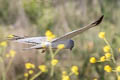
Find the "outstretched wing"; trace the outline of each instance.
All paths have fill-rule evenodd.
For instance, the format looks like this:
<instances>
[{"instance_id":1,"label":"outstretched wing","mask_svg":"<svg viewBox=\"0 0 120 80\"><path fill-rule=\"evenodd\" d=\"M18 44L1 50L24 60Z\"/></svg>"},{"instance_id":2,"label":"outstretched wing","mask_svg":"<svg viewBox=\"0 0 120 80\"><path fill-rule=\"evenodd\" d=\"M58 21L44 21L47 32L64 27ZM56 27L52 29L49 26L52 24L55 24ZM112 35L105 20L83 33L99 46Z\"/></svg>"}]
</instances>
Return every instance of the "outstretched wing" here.
<instances>
[{"instance_id":1,"label":"outstretched wing","mask_svg":"<svg viewBox=\"0 0 120 80\"><path fill-rule=\"evenodd\" d=\"M16 42L29 44L35 44L33 45L40 44L45 41L46 41L46 37L32 37L28 38L16 36L12 39L10 40L14 40Z\"/></svg>"},{"instance_id":2,"label":"outstretched wing","mask_svg":"<svg viewBox=\"0 0 120 80\"><path fill-rule=\"evenodd\" d=\"M77 30L75 30L64 35L60 37L53 40L52 42L56 42L57 41L70 39L75 36L78 35L78 34L83 32L91 28L96 26L101 23L102 20L104 16L101 16L100 18L93 22L84 27Z\"/></svg>"},{"instance_id":3,"label":"outstretched wing","mask_svg":"<svg viewBox=\"0 0 120 80\"><path fill-rule=\"evenodd\" d=\"M23 48L26 50L27 49L43 49L43 46L41 44L37 44L37 45L27 48Z\"/></svg>"}]
</instances>

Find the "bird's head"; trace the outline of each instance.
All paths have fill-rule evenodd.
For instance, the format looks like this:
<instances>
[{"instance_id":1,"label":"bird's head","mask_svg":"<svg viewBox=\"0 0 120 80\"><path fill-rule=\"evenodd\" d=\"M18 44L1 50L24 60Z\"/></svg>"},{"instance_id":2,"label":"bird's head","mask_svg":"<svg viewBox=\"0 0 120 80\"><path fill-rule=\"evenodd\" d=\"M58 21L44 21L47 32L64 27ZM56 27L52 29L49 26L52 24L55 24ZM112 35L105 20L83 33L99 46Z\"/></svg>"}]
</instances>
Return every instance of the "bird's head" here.
<instances>
[{"instance_id":1,"label":"bird's head","mask_svg":"<svg viewBox=\"0 0 120 80\"><path fill-rule=\"evenodd\" d=\"M72 50L74 46L74 41L72 40L68 41L70 42L70 50Z\"/></svg>"}]
</instances>

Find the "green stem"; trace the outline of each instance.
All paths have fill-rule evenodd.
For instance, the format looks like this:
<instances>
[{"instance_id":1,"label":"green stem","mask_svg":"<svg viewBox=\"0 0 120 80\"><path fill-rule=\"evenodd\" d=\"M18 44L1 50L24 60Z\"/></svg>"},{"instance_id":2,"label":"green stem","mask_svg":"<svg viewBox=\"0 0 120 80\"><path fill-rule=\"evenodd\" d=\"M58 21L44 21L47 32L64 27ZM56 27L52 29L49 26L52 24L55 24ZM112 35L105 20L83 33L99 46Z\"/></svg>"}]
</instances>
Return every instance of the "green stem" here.
<instances>
[{"instance_id":1,"label":"green stem","mask_svg":"<svg viewBox=\"0 0 120 80\"><path fill-rule=\"evenodd\" d=\"M54 55L55 57L60 50L61 49L59 49L57 49Z\"/></svg>"},{"instance_id":2,"label":"green stem","mask_svg":"<svg viewBox=\"0 0 120 80\"><path fill-rule=\"evenodd\" d=\"M6 80L6 76L5 67L4 60L5 56L4 58L5 54L5 49L7 48L3 47L1 49L0 56L2 68L2 77L3 79L1 80Z\"/></svg>"},{"instance_id":3,"label":"green stem","mask_svg":"<svg viewBox=\"0 0 120 80\"><path fill-rule=\"evenodd\" d=\"M51 46L49 46L51 57L51 62L54 58L55 57ZM54 73L54 67L55 66L51 65L51 69L50 76L52 77Z\"/></svg>"},{"instance_id":4,"label":"green stem","mask_svg":"<svg viewBox=\"0 0 120 80\"><path fill-rule=\"evenodd\" d=\"M50 54L51 54L51 58L52 60L54 56L53 51L51 46L49 46Z\"/></svg>"},{"instance_id":5,"label":"green stem","mask_svg":"<svg viewBox=\"0 0 120 80\"><path fill-rule=\"evenodd\" d=\"M6 76L5 69L5 65L4 67L3 65L3 70L2 77L3 75L3 80L6 80ZM4 65L4 63L2 64Z\"/></svg>"},{"instance_id":6,"label":"green stem","mask_svg":"<svg viewBox=\"0 0 120 80\"><path fill-rule=\"evenodd\" d=\"M39 72L33 76L30 80L34 80L36 78L40 75L41 75L42 72L41 71Z\"/></svg>"},{"instance_id":7,"label":"green stem","mask_svg":"<svg viewBox=\"0 0 120 80\"><path fill-rule=\"evenodd\" d=\"M111 46L107 40L106 39L105 37L104 39L105 43L110 47L110 49L112 57L113 63L117 63L116 62L114 55L113 50Z\"/></svg>"},{"instance_id":8,"label":"green stem","mask_svg":"<svg viewBox=\"0 0 120 80\"><path fill-rule=\"evenodd\" d=\"M70 76L74 73L72 72L70 72L69 75Z\"/></svg>"},{"instance_id":9,"label":"green stem","mask_svg":"<svg viewBox=\"0 0 120 80\"><path fill-rule=\"evenodd\" d=\"M113 63L116 64L116 61L114 55L113 50L111 46L107 40L108 39L104 38L105 43L110 47L110 49L112 57ZM120 73L116 72L117 77L120 75L118 74Z\"/></svg>"},{"instance_id":10,"label":"green stem","mask_svg":"<svg viewBox=\"0 0 120 80\"><path fill-rule=\"evenodd\" d=\"M0 59L1 57L1 62L0 62L2 66L1 65L2 70L1 68L2 72L1 70L2 74L1 72L2 76L2 80L6 80L6 78L5 67L4 60L1 56Z\"/></svg>"},{"instance_id":11,"label":"green stem","mask_svg":"<svg viewBox=\"0 0 120 80\"><path fill-rule=\"evenodd\" d=\"M50 76L52 77L54 73L54 66L51 66L51 71Z\"/></svg>"},{"instance_id":12,"label":"green stem","mask_svg":"<svg viewBox=\"0 0 120 80\"><path fill-rule=\"evenodd\" d=\"M8 72L9 68L10 68L14 58L13 58L11 59L10 60L10 61L6 69L6 74Z\"/></svg>"}]
</instances>

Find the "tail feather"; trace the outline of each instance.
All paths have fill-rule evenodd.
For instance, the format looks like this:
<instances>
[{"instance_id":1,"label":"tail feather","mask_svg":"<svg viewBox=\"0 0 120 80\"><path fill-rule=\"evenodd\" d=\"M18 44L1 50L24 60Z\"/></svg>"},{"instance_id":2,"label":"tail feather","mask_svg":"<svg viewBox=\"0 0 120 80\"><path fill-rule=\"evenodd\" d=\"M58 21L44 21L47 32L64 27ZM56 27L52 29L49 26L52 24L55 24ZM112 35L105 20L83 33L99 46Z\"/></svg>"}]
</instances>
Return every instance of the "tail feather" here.
<instances>
[{"instance_id":1,"label":"tail feather","mask_svg":"<svg viewBox=\"0 0 120 80\"><path fill-rule=\"evenodd\" d=\"M8 36L8 40L15 40L24 39L26 37L15 36L17 35L11 35L14 37L10 38Z\"/></svg>"}]
</instances>

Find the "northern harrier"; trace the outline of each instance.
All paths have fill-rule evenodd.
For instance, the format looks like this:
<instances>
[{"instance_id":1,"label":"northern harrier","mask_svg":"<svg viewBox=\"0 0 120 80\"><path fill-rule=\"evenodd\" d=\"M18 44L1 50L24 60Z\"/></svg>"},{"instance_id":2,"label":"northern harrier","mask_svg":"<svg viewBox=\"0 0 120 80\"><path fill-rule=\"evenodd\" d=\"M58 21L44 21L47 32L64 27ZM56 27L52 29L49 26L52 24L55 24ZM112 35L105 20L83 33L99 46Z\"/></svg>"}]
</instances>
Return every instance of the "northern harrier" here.
<instances>
[{"instance_id":1,"label":"northern harrier","mask_svg":"<svg viewBox=\"0 0 120 80\"><path fill-rule=\"evenodd\" d=\"M28 49L41 49L48 48L50 46L54 49L58 48L57 47L57 45L62 44L64 44L66 46L63 48L68 49L72 50L72 49L74 46L74 42L71 38L87 30L100 24L104 16L101 16L100 18L93 22L84 27L81 28L73 31L71 32L66 33L66 34L61 36L61 37L56 38L50 41L48 41L46 37L30 37L28 38L24 37L14 36L13 40L16 40L14 41L28 44L32 44L33 46L29 48L25 48ZM42 43L44 43L45 47L42 46Z\"/></svg>"}]
</instances>

